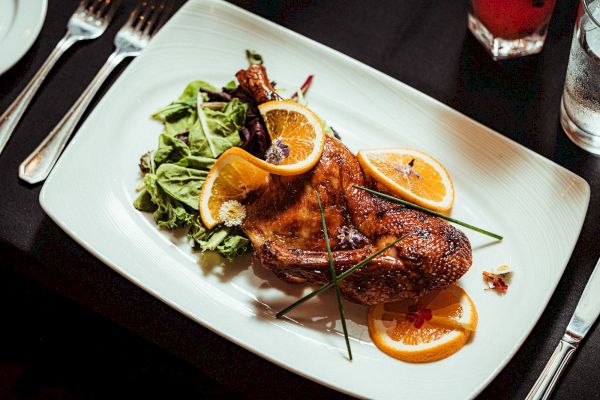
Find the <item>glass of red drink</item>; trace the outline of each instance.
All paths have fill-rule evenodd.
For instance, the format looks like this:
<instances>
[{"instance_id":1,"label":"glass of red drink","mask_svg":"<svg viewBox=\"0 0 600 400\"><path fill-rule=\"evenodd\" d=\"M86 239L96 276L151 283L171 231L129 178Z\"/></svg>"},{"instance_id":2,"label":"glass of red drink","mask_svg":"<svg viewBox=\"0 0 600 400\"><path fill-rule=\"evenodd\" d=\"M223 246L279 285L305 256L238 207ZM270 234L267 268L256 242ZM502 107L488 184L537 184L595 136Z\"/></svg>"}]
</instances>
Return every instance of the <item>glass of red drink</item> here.
<instances>
[{"instance_id":1,"label":"glass of red drink","mask_svg":"<svg viewBox=\"0 0 600 400\"><path fill-rule=\"evenodd\" d=\"M495 60L505 59L539 53L543 47L548 25L556 0L471 0L470 4L468 25L471 32L486 48Z\"/></svg>"}]
</instances>

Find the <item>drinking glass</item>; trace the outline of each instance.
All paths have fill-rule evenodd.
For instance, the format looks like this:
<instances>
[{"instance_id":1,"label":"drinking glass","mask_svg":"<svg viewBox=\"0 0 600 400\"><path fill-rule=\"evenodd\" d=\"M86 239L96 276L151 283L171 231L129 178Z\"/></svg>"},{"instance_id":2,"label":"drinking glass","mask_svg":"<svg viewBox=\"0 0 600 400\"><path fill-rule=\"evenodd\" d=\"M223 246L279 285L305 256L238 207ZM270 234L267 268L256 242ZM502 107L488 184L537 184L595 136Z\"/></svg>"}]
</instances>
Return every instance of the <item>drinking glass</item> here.
<instances>
[{"instance_id":1,"label":"drinking glass","mask_svg":"<svg viewBox=\"0 0 600 400\"><path fill-rule=\"evenodd\" d=\"M548 24L557 0L471 0L468 17L468 27L478 41L482 43L495 60L505 59L539 53L542 49L547 32Z\"/></svg>"},{"instance_id":2,"label":"drinking glass","mask_svg":"<svg viewBox=\"0 0 600 400\"><path fill-rule=\"evenodd\" d=\"M594 154L600 154L600 0L581 0L577 17L561 104L561 124L567 135L578 146Z\"/></svg>"}]
</instances>

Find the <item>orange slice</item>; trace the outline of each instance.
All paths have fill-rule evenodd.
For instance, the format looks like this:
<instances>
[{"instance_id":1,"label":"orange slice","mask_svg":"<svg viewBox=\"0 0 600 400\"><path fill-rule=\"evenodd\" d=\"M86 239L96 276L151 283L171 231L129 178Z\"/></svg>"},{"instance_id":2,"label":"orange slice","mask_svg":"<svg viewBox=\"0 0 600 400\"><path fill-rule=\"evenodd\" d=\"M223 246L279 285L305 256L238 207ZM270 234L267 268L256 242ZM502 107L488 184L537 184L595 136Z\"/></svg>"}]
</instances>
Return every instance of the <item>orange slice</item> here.
<instances>
[{"instance_id":1,"label":"orange slice","mask_svg":"<svg viewBox=\"0 0 600 400\"><path fill-rule=\"evenodd\" d=\"M427 208L441 212L445 212L451 209L454 201L454 188L452 180L443 165L426 153L410 148L384 148L386 149L362 150L358 152L358 159L364 170L378 182L383 185L395 194L407 200Z\"/></svg>"},{"instance_id":2,"label":"orange slice","mask_svg":"<svg viewBox=\"0 0 600 400\"><path fill-rule=\"evenodd\" d=\"M281 160L276 164L257 159L255 165L269 172L279 175L294 175L306 172L316 164L322 155L326 133L318 116L308 108L294 101L285 100L281 101L270 101L257 106L266 125L269 134L273 143L279 141L288 147L289 155Z\"/></svg>"},{"instance_id":3,"label":"orange slice","mask_svg":"<svg viewBox=\"0 0 600 400\"><path fill-rule=\"evenodd\" d=\"M274 150L279 157L269 157L265 160L258 158L238 147L230 148L219 157L209 172L200 194L199 208L202 221L208 229L222 222L219 215L223 203L230 200L241 201L251 192L265 184L269 173L280 175L295 175L305 173L318 162L323 152L325 133L320 119L308 108L292 101L270 101L260 105L259 108L274 146L269 151Z\"/></svg>"},{"instance_id":4,"label":"orange slice","mask_svg":"<svg viewBox=\"0 0 600 400\"><path fill-rule=\"evenodd\" d=\"M459 350L468 340L472 332L476 329L478 317L474 303L461 287L453 285L446 289L433 292L419 299L416 305L414 299L405 300L397 302L370 306L368 313L368 324L370 336L377 347L390 356L408 362L419 363L436 361L447 357Z\"/></svg>"},{"instance_id":5,"label":"orange slice","mask_svg":"<svg viewBox=\"0 0 600 400\"><path fill-rule=\"evenodd\" d=\"M222 154L211 168L203 185L200 196L199 206L200 214L203 224L209 229L222 222L219 216L219 212L223 203L229 200L233 200L242 201L250 192L259 188L267 182L268 172L262 169L257 167L247 159L255 157L238 147L233 147Z\"/></svg>"}]
</instances>

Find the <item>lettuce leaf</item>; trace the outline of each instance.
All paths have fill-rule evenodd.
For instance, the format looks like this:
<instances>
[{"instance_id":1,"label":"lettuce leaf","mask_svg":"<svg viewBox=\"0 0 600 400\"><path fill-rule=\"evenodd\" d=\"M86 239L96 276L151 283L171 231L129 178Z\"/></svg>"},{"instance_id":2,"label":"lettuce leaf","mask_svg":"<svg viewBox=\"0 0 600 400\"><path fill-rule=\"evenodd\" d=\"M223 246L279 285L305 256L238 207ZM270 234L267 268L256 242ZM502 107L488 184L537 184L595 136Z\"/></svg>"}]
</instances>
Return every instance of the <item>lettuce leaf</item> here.
<instances>
[{"instance_id":1,"label":"lettuce leaf","mask_svg":"<svg viewBox=\"0 0 600 400\"><path fill-rule=\"evenodd\" d=\"M190 130L197 118L197 113L195 107L190 113L186 115L175 121L170 122L166 121L164 124L164 133L171 136L190 131Z\"/></svg>"},{"instance_id":2,"label":"lettuce leaf","mask_svg":"<svg viewBox=\"0 0 600 400\"><path fill-rule=\"evenodd\" d=\"M223 86L223 89L235 89L238 85L238 84L236 80L232 80Z\"/></svg>"},{"instance_id":3,"label":"lettuce leaf","mask_svg":"<svg viewBox=\"0 0 600 400\"><path fill-rule=\"evenodd\" d=\"M189 144L192 155L202 156L215 158L231 147L241 145L241 139L238 132L245 121L248 105L242 102L239 99L235 98L221 110L216 110L205 108L203 112L206 119L206 130L200 120L201 116L196 120L189 132Z\"/></svg>"},{"instance_id":4,"label":"lettuce leaf","mask_svg":"<svg viewBox=\"0 0 600 400\"><path fill-rule=\"evenodd\" d=\"M190 155L190 148L182 141L172 136L165 134L160 134L158 148L154 154L154 161L156 165L170 162L174 163L185 157Z\"/></svg>"},{"instance_id":5,"label":"lettuce leaf","mask_svg":"<svg viewBox=\"0 0 600 400\"><path fill-rule=\"evenodd\" d=\"M189 83L186 87L181 95L180 95L178 100L181 102L188 100L193 100L195 103L198 92L201 87L214 91L219 91L219 89L212 85L206 82L200 80L196 80Z\"/></svg>"},{"instance_id":6,"label":"lettuce leaf","mask_svg":"<svg viewBox=\"0 0 600 400\"><path fill-rule=\"evenodd\" d=\"M244 236L238 235L233 235L229 234L217 247L217 251L229 260L232 260L250 250L250 243L249 239Z\"/></svg>"},{"instance_id":7,"label":"lettuce leaf","mask_svg":"<svg viewBox=\"0 0 600 400\"><path fill-rule=\"evenodd\" d=\"M156 204L157 207L153 214L154 219L159 227L171 230L190 225L195 218L195 214L188 212L182 203L169 195L158 185L156 174L149 173L144 176L144 181L145 187L151 198L152 203Z\"/></svg>"},{"instance_id":8,"label":"lettuce leaf","mask_svg":"<svg viewBox=\"0 0 600 400\"><path fill-rule=\"evenodd\" d=\"M241 235L243 234L239 229L222 227L218 227L212 230L207 230L200 221L196 221L192 226L188 235L195 241L197 249L201 251L216 251L229 260L235 259L236 257L249 251L251 247L249 239Z\"/></svg>"},{"instance_id":9,"label":"lettuce leaf","mask_svg":"<svg viewBox=\"0 0 600 400\"><path fill-rule=\"evenodd\" d=\"M196 169L188 168L174 164L167 163L159 166L156 172L157 183L168 195L193 209L198 210L199 205L198 203L201 189L208 172Z\"/></svg>"},{"instance_id":10,"label":"lettuce leaf","mask_svg":"<svg viewBox=\"0 0 600 400\"><path fill-rule=\"evenodd\" d=\"M234 123L237 130L243 125L246 119L247 112L249 107L248 104L241 101L237 98L233 98L230 102L229 101L222 111L226 115L228 116L230 120Z\"/></svg>"},{"instance_id":11,"label":"lettuce leaf","mask_svg":"<svg viewBox=\"0 0 600 400\"><path fill-rule=\"evenodd\" d=\"M190 155L191 156L186 156L180 159L176 164L185 167L190 168L207 171L210 169L215 162L214 158L198 156L194 156Z\"/></svg>"},{"instance_id":12,"label":"lettuce leaf","mask_svg":"<svg viewBox=\"0 0 600 400\"><path fill-rule=\"evenodd\" d=\"M189 98L188 100L182 101L173 102L167 106L157 111L151 115L152 118L163 122L173 122L178 120L195 111L197 100L196 98Z\"/></svg>"},{"instance_id":13,"label":"lettuce leaf","mask_svg":"<svg viewBox=\"0 0 600 400\"><path fill-rule=\"evenodd\" d=\"M187 234L190 238L194 240L196 247L198 247L200 242L206 240L210 234L210 230L204 226L201 220L199 214L193 221Z\"/></svg>"},{"instance_id":14,"label":"lettuce leaf","mask_svg":"<svg viewBox=\"0 0 600 400\"><path fill-rule=\"evenodd\" d=\"M134 207L141 211L150 212L154 212L159 207L154 203L152 202L152 198L149 192L145 188L138 196L134 202Z\"/></svg>"},{"instance_id":15,"label":"lettuce leaf","mask_svg":"<svg viewBox=\"0 0 600 400\"><path fill-rule=\"evenodd\" d=\"M203 81L197 80L189 83L179 97L178 100L159 110L152 114L152 118L164 122L175 122L186 116L195 113L197 102L197 97L200 87L216 91L220 90L208 83ZM202 94L204 100L208 100L207 94Z\"/></svg>"}]
</instances>

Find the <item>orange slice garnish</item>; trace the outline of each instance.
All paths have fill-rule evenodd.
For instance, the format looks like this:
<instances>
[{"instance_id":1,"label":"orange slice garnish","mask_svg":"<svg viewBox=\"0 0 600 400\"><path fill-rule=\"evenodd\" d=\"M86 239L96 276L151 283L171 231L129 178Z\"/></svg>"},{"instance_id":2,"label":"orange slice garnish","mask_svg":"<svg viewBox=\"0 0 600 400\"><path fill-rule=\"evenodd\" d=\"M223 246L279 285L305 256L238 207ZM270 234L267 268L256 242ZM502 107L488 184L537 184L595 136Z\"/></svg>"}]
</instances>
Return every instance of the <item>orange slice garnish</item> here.
<instances>
[{"instance_id":1,"label":"orange slice garnish","mask_svg":"<svg viewBox=\"0 0 600 400\"><path fill-rule=\"evenodd\" d=\"M433 292L419 299L416 303L414 299L410 299L392 303L374 305L369 308L368 315L368 324L370 336L377 347L390 356L408 362L419 363L436 361L447 357L459 350L468 340L472 332L476 329L478 317L474 303L461 287L453 285L446 289Z\"/></svg>"},{"instance_id":2,"label":"orange slice garnish","mask_svg":"<svg viewBox=\"0 0 600 400\"><path fill-rule=\"evenodd\" d=\"M319 160L323 152L325 133L320 119L308 108L292 101L269 101L258 106L265 123L273 145L271 150L275 150L275 154L283 157L267 157L263 160L238 147L230 148L219 157L209 172L201 190L199 208L202 221L208 229L222 222L218 214L224 202L231 200L241 201L250 193L266 183L269 173L280 175L295 175L304 173L313 167Z\"/></svg>"},{"instance_id":3,"label":"orange slice garnish","mask_svg":"<svg viewBox=\"0 0 600 400\"><path fill-rule=\"evenodd\" d=\"M266 125L267 130L273 143L280 142L289 147L289 155L281 160L276 164L257 159L255 165L269 172L279 175L295 175L303 173L312 168L319 160L322 154L326 135L321 122L317 115L305 106L293 101L285 100L281 101L270 101L257 106Z\"/></svg>"},{"instance_id":4,"label":"orange slice garnish","mask_svg":"<svg viewBox=\"0 0 600 400\"><path fill-rule=\"evenodd\" d=\"M454 185L448 173L442 164L426 153L410 148L384 148L386 149L362 150L357 153L359 162L365 171L378 182L400 197L429 209L441 212L445 212L451 209L454 201Z\"/></svg>"},{"instance_id":5,"label":"orange slice garnish","mask_svg":"<svg viewBox=\"0 0 600 400\"><path fill-rule=\"evenodd\" d=\"M222 154L211 168L202 187L199 204L200 215L203 223L209 229L222 222L219 216L219 212L223 203L229 200L235 200L240 201L246 198L249 193L259 188L267 182L268 172L255 166L248 160L252 155L238 147L233 147Z\"/></svg>"}]
</instances>

